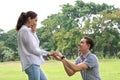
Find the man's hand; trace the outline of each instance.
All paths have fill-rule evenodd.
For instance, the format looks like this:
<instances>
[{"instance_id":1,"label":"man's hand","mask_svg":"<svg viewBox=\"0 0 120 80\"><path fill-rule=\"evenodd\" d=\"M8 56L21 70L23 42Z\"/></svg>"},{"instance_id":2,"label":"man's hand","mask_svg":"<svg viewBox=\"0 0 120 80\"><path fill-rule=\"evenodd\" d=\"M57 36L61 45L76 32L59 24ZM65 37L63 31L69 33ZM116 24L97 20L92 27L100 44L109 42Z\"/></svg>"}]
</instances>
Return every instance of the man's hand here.
<instances>
[{"instance_id":1,"label":"man's hand","mask_svg":"<svg viewBox=\"0 0 120 80\"><path fill-rule=\"evenodd\" d=\"M52 53L56 56L62 57L63 56L62 53L58 52L60 51L55 51Z\"/></svg>"},{"instance_id":2,"label":"man's hand","mask_svg":"<svg viewBox=\"0 0 120 80\"><path fill-rule=\"evenodd\" d=\"M61 61L61 57L64 56L58 51L54 51L53 54L53 56L56 60Z\"/></svg>"}]
</instances>

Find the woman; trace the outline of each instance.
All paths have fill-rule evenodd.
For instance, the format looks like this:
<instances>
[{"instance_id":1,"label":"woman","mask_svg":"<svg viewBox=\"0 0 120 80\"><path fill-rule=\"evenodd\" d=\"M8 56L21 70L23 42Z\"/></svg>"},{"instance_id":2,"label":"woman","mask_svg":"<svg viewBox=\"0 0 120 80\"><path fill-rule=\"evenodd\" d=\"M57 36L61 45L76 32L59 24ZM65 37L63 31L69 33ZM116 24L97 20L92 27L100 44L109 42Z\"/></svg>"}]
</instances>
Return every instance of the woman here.
<instances>
[{"instance_id":1,"label":"woman","mask_svg":"<svg viewBox=\"0 0 120 80\"><path fill-rule=\"evenodd\" d=\"M26 12L27 13L23 12L21 13L19 18L18 19L16 27L16 29L18 32L18 54L19 54L22 66L22 70L25 71L28 76L29 80L47 80L46 76L45 75L41 69L40 66L43 62L44 63L43 55L44 56L51 56L51 55L48 51L42 50L39 48L39 43L40 43L38 38L35 32L36 31L37 19L37 15L36 13L32 11L30 11Z\"/></svg>"}]
</instances>

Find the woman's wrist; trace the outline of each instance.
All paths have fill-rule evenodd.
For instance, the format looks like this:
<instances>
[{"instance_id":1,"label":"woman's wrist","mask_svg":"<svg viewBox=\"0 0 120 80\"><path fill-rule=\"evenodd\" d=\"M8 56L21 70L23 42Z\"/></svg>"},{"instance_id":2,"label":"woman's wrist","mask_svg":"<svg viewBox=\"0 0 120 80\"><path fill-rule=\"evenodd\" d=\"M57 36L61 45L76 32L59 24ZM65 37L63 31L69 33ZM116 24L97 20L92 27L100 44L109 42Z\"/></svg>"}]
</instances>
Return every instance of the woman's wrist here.
<instances>
[{"instance_id":1,"label":"woman's wrist","mask_svg":"<svg viewBox=\"0 0 120 80\"><path fill-rule=\"evenodd\" d=\"M52 53L48 53L47 56L49 57L53 55Z\"/></svg>"}]
</instances>

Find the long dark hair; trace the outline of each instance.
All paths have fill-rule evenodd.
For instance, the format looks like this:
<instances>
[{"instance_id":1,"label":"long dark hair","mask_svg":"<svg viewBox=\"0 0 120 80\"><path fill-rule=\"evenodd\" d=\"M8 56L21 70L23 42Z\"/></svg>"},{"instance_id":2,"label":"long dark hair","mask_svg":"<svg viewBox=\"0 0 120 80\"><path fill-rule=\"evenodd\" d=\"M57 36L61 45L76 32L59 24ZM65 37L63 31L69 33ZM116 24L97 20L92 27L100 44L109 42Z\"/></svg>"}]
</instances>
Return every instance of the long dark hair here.
<instances>
[{"instance_id":1,"label":"long dark hair","mask_svg":"<svg viewBox=\"0 0 120 80\"><path fill-rule=\"evenodd\" d=\"M26 23L29 17L32 19L33 19L38 16L37 15L36 13L32 11L27 11L29 12L24 13L26 12L22 12L19 17L16 25L16 30L19 31L19 30L22 26L23 25Z\"/></svg>"}]
</instances>

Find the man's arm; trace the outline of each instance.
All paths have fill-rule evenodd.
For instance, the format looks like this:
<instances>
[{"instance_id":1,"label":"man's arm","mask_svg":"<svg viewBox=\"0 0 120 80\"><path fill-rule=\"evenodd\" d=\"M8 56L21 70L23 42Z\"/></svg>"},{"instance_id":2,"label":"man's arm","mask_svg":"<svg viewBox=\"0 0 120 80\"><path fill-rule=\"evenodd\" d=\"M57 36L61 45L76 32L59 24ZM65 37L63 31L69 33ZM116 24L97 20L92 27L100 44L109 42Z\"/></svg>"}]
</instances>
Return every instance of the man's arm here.
<instances>
[{"instance_id":1,"label":"man's arm","mask_svg":"<svg viewBox=\"0 0 120 80\"><path fill-rule=\"evenodd\" d=\"M64 68L68 76L72 76L75 72L63 63Z\"/></svg>"},{"instance_id":2,"label":"man's arm","mask_svg":"<svg viewBox=\"0 0 120 80\"><path fill-rule=\"evenodd\" d=\"M64 68L66 72L69 76L72 76L75 72L83 70L88 69L88 65L83 62L79 64L75 65L77 64L74 64L68 60L68 59L64 57L65 58L61 58L64 56L59 52L54 52L54 55L57 59L58 60L62 62L64 66Z\"/></svg>"},{"instance_id":3,"label":"man's arm","mask_svg":"<svg viewBox=\"0 0 120 80\"><path fill-rule=\"evenodd\" d=\"M83 62L77 65L74 64L65 58L62 60L63 65L69 67L69 69L71 69L75 74L75 72L83 70L88 69L87 63L86 65L84 62Z\"/></svg>"}]
</instances>

